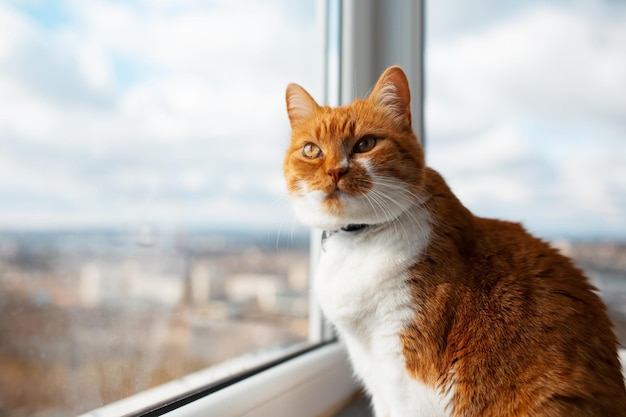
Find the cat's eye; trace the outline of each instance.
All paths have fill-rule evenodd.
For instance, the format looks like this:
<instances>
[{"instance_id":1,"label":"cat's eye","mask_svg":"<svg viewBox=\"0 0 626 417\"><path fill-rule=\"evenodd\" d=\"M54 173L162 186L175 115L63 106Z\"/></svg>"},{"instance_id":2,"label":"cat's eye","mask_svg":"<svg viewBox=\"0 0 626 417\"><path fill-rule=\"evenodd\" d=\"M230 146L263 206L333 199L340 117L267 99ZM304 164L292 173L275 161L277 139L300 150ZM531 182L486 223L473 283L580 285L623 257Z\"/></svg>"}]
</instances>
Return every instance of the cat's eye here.
<instances>
[{"instance_id":1,"label":"cat's eye","mask_svg":"<svg viewBox=\"0 0 626 417\"><path fill-rule=\"evenodd\" d=\"M322 156L322 152L320 148L316 145L312 143L309 143L305 144L302 150L302 154L307 158L312 159L320 158Z\"/></svg>"},{"instance_id":2,"label":"cat's eye","mask_svg":"<svg viewBox=\"0 0 626 417\"><path fill-rule=\"evenodd\" d=\"M356 143L353 149L354 154L355 153L363 153L367 152L371 150L376 146L377 140L375 137L371 136L364 136Z\"/></svg>"}]
</instances>

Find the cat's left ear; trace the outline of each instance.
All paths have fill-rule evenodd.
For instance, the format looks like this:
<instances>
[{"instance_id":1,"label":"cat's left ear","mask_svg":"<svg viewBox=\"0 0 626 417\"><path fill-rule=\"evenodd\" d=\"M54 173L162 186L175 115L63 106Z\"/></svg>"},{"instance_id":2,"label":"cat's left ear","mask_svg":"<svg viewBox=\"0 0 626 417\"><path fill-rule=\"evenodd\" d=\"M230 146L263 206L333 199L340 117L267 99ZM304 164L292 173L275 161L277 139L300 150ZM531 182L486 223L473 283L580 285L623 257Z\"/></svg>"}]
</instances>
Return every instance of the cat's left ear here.
<instances>
[{"instance_id":1,"label":"cat's left ear","mask_svg":"<svg viewBox=\"0 0 626 417\"><path fill-rule=\"evenodd\" d=\"M295 128L298 124L312 116L319 107L313 98L299 85L292 83L288 85L286 92L286 98L287 110L292 128Z\"/></svg>"},{"instance_id":2,"label":"cat's left ear","mask_svg":"<svg viewBox=\"0 0 626 417\"><path fill-rule=\"evenodd\" d=\"M368 99L373 101L376 105L389 111L390 116L402 123L411 126L410 97L410 91L407 78L403 70L398 66L391 66L380 77L372 91Z\"/></svg>"}]
</instances>

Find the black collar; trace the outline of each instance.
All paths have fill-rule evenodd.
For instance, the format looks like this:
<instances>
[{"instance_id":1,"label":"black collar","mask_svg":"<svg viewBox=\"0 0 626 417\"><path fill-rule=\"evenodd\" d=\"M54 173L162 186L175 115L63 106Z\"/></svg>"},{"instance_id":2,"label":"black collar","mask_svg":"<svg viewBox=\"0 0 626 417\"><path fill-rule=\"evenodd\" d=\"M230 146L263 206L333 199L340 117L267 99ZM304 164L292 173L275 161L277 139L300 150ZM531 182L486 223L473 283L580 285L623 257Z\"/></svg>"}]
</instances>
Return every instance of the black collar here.
<instances>
[{"instance_id":1,"label":"black collar","mask_svg":"<svg viewBox=\"0 0 626 417\"><path fill-rule=\"evenodd\" d=\"M341 228L342 231L349 232L353 232L361 230L369 226L368 224L349 224L348 226L344 227Z\"/></svg>"},{"instance_id":2,"label":"black collar","mask_svg":"<svg viewBox=\"0 0 626 417\"><path fill-rule=\"evenodd\" d=\"M322 233L321 243L322 251L325 251L325 241L332 235L341 231L350 233L355 232L362 230L366 228L371 225L365 224L350 224L344 227L343 227L338 230L331 231L325 230Z\"/></svg>"}]
</instances>

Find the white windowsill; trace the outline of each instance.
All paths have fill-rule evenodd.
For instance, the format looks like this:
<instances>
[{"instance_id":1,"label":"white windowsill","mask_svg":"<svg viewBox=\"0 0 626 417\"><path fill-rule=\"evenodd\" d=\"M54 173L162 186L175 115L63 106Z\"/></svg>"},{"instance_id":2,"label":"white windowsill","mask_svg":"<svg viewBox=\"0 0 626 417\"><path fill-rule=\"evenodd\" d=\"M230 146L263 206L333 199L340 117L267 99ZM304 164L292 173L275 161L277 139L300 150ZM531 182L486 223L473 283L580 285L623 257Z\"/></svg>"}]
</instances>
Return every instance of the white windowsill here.
<instances>
[{"instance_id":1,"label":"white windowsill","mask_svg":"<svg viewBox=\"0 0 626 417\"><path fill-rule=\"evenodd\" d=\"M290 360L191 403L166 414L167 417L203 417L210 415L225 417L243 416L250 417L290 417L294 416L309 417L329 415L352 398L357 389L345 352L339 343L332 343Z\"/></svg>"},{"instance_id":2,"label":"white windowsill","mask_svg":"<svg viewBox=\"0 0 626 417\"><path fill-rule=\"evenodd\" d=\"M219 390L163 415L171 417L218 415L222 417L231 416L309 416L332 415L324 413L335 411L352 397L357 389L345 351L339 343L330 343L295 357ZM295 347L291 349L256 355L250 355L232 360L217 366L200 371L91 411L79 417L118 417L126 415L136 415L138 411L237 373L285 356L307 346Z\"/></svg>"}]
</instances>

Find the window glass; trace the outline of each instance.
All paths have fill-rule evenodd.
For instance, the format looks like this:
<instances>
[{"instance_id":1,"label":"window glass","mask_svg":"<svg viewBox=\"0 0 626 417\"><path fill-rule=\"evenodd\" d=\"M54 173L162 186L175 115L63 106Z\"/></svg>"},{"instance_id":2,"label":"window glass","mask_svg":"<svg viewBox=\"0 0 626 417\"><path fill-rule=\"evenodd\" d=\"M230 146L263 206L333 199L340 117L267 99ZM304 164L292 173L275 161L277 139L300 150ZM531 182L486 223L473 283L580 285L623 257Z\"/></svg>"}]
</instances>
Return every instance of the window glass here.
<instances>
[{"instance_id":1,"label":"window glass","mask_svg":"<svg viewBox=\"0 0 626 417\"><path fill-rule=\"evenodd\" d=\"M429 164L441 172L459 197L475 214L523 222L531 232L554 243L585 270L606 301L622 344L626 342L626 123L626 4L613 1L522 1L514 2L445 0L429 2L427 9L426 98L427 154Z\"/></svg>"},{"instance_id":2,"label":"window glass","mask_svg":"<svg viewBox=\"0 0 626 417\"><path fill-rule=\"evenodd\" d=\"M293 219L282 176L282 159L290 136L284 101L285 86L292 81L306 86L319 99L322 91L322 39L315 1L58 1L16 1L0 2L0 297L0 414L8 417L30 415L76 415L225 360L252 352L280 349L308 339L308 232Z\"/></svg>"}]
</instances>

